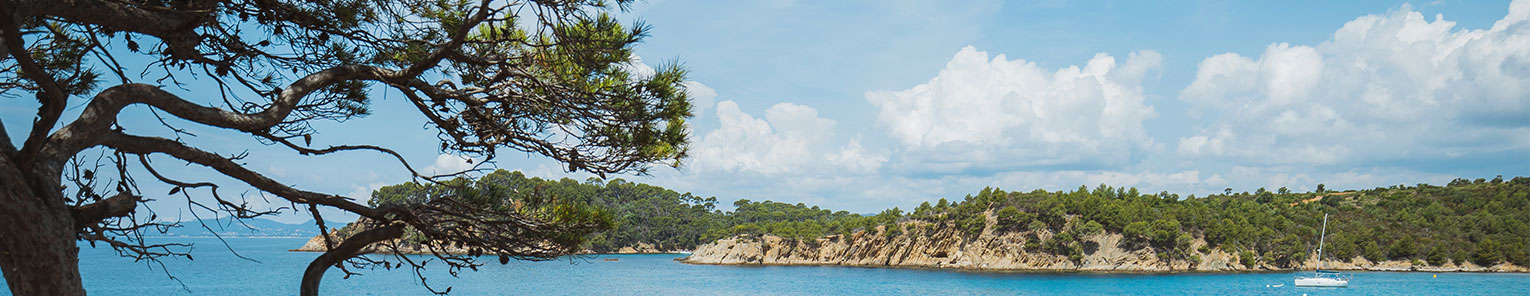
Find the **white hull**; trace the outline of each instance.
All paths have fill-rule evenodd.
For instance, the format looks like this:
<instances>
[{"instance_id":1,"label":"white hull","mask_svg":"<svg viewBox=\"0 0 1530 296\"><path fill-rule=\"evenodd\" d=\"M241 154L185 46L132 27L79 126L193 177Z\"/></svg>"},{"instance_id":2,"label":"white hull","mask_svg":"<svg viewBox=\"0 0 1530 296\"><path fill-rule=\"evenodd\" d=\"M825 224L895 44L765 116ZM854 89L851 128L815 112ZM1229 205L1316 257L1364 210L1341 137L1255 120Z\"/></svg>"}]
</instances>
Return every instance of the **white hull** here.
<instances>
[{"instance_id":1,"label":"white hull","mask_svg":"<svg viewBox=\"0 0 1530 296\"><path fill-rule=\"evenodd\" d=\"M1294 286L1315 287L1347 287L1348 281L1347 279L1342 279L1323 277L1315 277L1311 278L1299 278L1295 279Z\"/></svg>"}]
</instances>

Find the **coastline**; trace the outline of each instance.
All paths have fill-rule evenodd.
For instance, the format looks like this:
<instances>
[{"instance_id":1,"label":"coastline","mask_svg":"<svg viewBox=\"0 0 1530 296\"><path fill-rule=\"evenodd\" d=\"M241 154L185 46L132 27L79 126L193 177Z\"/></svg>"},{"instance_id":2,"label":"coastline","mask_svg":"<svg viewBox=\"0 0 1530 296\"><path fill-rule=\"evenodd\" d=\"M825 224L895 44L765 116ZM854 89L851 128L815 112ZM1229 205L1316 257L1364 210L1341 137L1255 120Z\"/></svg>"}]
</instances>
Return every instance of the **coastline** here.
<instances>
[{"instance_id":1,"label":"coastline","mask_svg":"<svg viewBox=\"0 0 1530 296\"><path fill-rule=\"evenodd\" d=\"M222 237L209 235L205 236L153 236L145 235L144 238L157 238L155 239L164 238L202 238L215 239L220 238L224 239L237 238L250 238L273 239L302 239L307 237L305 236L220 236Z\"/></svg>"},{"instance_id":2,"label":"coastline","mask_svg":"<svg viewBox=\"0 0 1530 296\"><path fill-rule=\"evenodd\" d=\"M1032 273L1039 274L1139 274L1143 275L1166 274L1194 274L1287 273L1308 271L1312 270L1290 269L1225 270L1097 270L1075 269L1047 269L1043 268L1021 269L1002 269L962 267L940 267L901 265L852 265L825 263L715 263L691 261L684 258L676 258L679 263L695 265L730 266L745 267L756 266L760 267L775 266L832 266L858 268L881 269L935 270L944 271L968 272L979 273L1024 274ZM1530 274L1528 270L1507 270L1489 269L1475 270L1453 269L1408 269L1404 270L1396 269L1334 269L1324 268L1327 270L1353 272L1408 272L1431 273L1481 273L1486 274L1501 273Z\"/></svg>"},{"instance_id":3,"label":"coastline","mask_svg":"<svg viewBox=\"0 0 1530 296\"><path fill-rule=\"evenodd\" d=\"M680 250L673 251L657 252L630 252L626 253L620 252L581 252L569 254L569 255L580 256L588 255L592 256L607 255L688 255L690 251ZM298 248L299 249L289 249L288 252L302 252L321 253L326 250ZM408 252L401 252L406 255L433 255L428 252L410 251ZM393 254L396 252L380 251L369 253L373 254ZM446 252L446 254L455 255L464 255L468 253L464 252Z\"/></svg>"},{"instance_id":4,"label":"coastline","mask_svg":"<svg viewBox=\"0 0 1530 296\"><path fill-rule=\"evenodd\" d=\"M931 269L981 272L1022 273L1084 273L1133 274L1279 272L1311 271L1317 263L1314 259L1278 267L1263 261L1246 267L1241 263L1237 255L1215 248L1194 252L1184 258L1161 257L1152 248L1122 249L1122 235L1103 233L1085 236L1081 239L1097 246L1095 250L1077 258L1024 249L1024 236L1032 234L986 232L976 237L966 237L938 227L907 227L909 232L888 236L881 229L853 234L849 237L832 236L809 241L792 240L774 236L740 236L698 246L692 255L676 260L687 264L749 266L839 266L872 268ZM1324 270L1395 272L1443 272L1528 273L1530 269L1505 262L1491 266L1478 266L1468 262L1463 264L1447 263L1441 266L1413 265L1411 261L1397 260L1373 262L1357 257L1347 261L1323 260ZM1194 251L1205 244L1201 239L1192 243ZM1039 233L1044 238L1051 234Z\"/></svg>"}]
</instances>

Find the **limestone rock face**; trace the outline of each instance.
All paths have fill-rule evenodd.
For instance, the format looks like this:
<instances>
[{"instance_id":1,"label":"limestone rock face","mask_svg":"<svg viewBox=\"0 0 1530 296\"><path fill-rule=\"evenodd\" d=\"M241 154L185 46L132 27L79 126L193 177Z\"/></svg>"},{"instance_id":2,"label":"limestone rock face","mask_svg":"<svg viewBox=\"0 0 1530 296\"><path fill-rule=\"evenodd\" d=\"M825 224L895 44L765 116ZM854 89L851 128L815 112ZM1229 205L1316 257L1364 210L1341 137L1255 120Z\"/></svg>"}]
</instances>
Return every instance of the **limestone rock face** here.
<instances>
[{"instance_id":1,"label":"limestone rock face","mask_svg":"<svg viewBox=\"0 0 1530 296\"><path fill-rule=\"evenodd\" d=\"M1209 248L1204 253L1199 251L1207 243L1199 237L1191 244L1189 258L1198 260L1177 259L1163 260L1153 248L1128 244L1120 233L1096 233L1078 238L1087 246L1084 256L1078 260L1040 250L1028 250L1024 247L1028 239L1036 239L1040 243L1053 235L1048 230L994 233L991 220L983 233L974 237L962 235L956 227L946 227L922 221L902 223L903 231L890 233L882 227L845 236L833 235L813 240L793 240L771 235L756 236L742 235L698 246L692 254L680 261L695 264L753 265L832 265L878 267L936 268L1005 271L1171 272L1204 271L1309 270L1316 266L1315 258L1288 268L1283 268L1264 263L1248 266L1241 264L1237 254L1217 248ZM1528 272L1527 268L1506 263L1489 267L1482 267L1469 263L1438 266L1413 266L1410 261L1389 261L1373 262L1357 257L1348 261L1324 260L1324 270L1516 272Z\"/></svg>"},{"instance_id":2,"label":"limestone rock face","mask_svg":"<svg viewBox=\"0 0 1530 296\"><path fill-rule=\"evenodd\" d=\"M1044 240L1054 235L1046 231L996 233L990 228L974 238L965 237L955 227L941 227L925 222L916 221L904 224L902 233L890 234L883 228L855 233L848 237L836 235L809 241L792 240L774 236L738 236L699 246L684 262L699 264L827 265L915 267L990 270L1110 271L1183 271L1196 270L1191 262L1179 260L1163 262L1151 248L1127 250L1120 246L1123 237L1118 234L1098 233L1081 238L1086 244L1098 246L1076 262L1065 256L1024 248L1028 239ZM1217 267L1228 268L1225 262Z\"/></svg>"},{"instance_id":3,"label":"limestone rock face","mask_svg":"<svg viewBox=\"0 0 1530 296\"><path fill-rule=\"evenodd\" d=\"M1202 261L1196 265L1196 271L1225 271L1248 270L1238 260L1237 256L1217 248L1212 250L1208 253L1201 256Z\"/></svg>"}]
</instances>

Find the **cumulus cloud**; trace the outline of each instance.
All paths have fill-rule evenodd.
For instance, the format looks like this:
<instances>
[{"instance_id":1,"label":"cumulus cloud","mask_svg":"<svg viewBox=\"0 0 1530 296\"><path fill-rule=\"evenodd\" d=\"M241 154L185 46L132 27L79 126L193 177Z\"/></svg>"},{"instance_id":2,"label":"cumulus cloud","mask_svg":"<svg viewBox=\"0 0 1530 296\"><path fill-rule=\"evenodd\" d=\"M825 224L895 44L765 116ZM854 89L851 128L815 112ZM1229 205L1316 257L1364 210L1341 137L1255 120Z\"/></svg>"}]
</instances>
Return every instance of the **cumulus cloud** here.
<instances>
[{"instance_id":1,"label":"cumulus cloud","mask_svg":"<svg viewBox=\"0 0 1530 296\"><path fill-rule=\"evenodd\" d=\"M1022 59L1010 60L1001 54L990 59L988 54L969 46L959 51L939 74L928 82L900 91L874 91L866 93L866 99L879 110L877 122L889 132L891 137L907 147L900 156L917 169L950 172L971 169L1008 169L1039 166L1093 166L1126 164L1133 152L1151 148L1155 142L1144 132L1143 121L1157 115L1146 103L1139 81L1162 64L1162 56L1150 50L1131 54L1125 64L1119 65L1114 57L1100 53L1081 66L1069 66L1054 71Z\"/></svg>"},{"instance_id":2,"label":"cumulus cloud","mask_svg":"<svg viewBox=\"0 0 1530 296\"><path fill-rule=\"evenodd\" d=\"M462 156L447 154L440 154L432 164L419 171L423 174L432 175L437 175L452 174L467 171L475 168L475 165L480 162L474 159Z\"/></svg>"},{"instance_id":3,"label":"cumulus cloud","mask_svg":"<svg viewBox=\"0 0 1530 296\"><path fill-rule=\"evenodd\" d=\"M827 170L838 171L848 170L864 172L877 169L887 157L868 154L860 145L858 140L854 140L836 151L834 141L836 121L819 117L817 110L806 106L789 103L779 103L766 110L763 118L757 118L742 111L734 101L724 101L717 104L718 128L706 134L693 148L692 168L699 173L718 172L747 172L768 175L793 174L799 175Z\"/></svg>"},{"instance_id":4,"label":"cumulus cloud","mask_svg":"<svg viewBox=\"0 0 1530 296\"><path fill-rule=\"evenodd\" d=\"M640 56L632 55L627 62L621 65L629 72L639 79L644 79L655 76L657 72L655 68L643 62L643 60Z\"/></svg>"},{"instance_id":5,"label":"cumulus cloud","mask_svg":"<svg viewBox=\"0 0 1530 296\"><path fill-rule=\"evenodd\" d=\"M1387 14L1359 17L1334 33L1330 40L1317 45L1273 43L1257 56L1223 54L1201 60L1195 80L1178 94L1199 123L1166 154L1147 155L1176 138L1152 139L1145 131L1144 122L1158 116L1141 87L1162 69L1165 57L1154 51L1138 51L1121 58L1101 53L1077 66L1050 67L966 47L955 54L943 69L927 82L905 89L867 92L864 99L876 110L879 134L839 134L840 126L853 123L823 117L816 108L785 102L760 110L744 110L737 102L716 99L717 91L695 82L686 82L698 115L717 122L716 129L693 134L691 156L682 170L657 170L646 182L722 198L799 202L868 213L892 206L908 207L943 197L954 199L992 185L1009 190L1067 190L1100 184L1195 195L1266 188L1311 191L1321 182L1334 190L1445 181L1455 177L1439 170L1351 163L1356 159L1428 156L1449 159L1496 151L1522 154L1530 144L1530 89L1530 3L1523 0L1513 3L1508 15L1488 29L1464 30L1436 15L1431 21L1406 6ZM545 176L560 172L555 165L539 167Z\"/></svg>"},{"instance_id":6,"label":"cumulus cloud","mask_svg":"<svg viewBox=\"0 0 1530 296\"><path fill-rule=\"evenodd\" d=\"M704 118L707 111L715 105L715 99L718 93L713 89L697 81L685 81L682 82L693 105L694 120L699 120Z\"/></svg>"},{"instance_id":7,"label":"cumulus cloud","mask_svg":"<svg viewBox=\"0 0 1530 296\"><path fill-rule=\"evenodd\" d=\"M885 155L868 153L861 145L861 137L854 138L836 153L828 155L826 160L832 163L854 172L865 173L873 172L880 168L889 158Z\"/></svg>"},{"instance_id":8,"label":"cumulus cloud","mask_svg":"<svg viewBox=\"0 0 1530 296\"><path fill-rule=\"evenodd\" d=\"M1454 23L1437 14L1432 21L1407 5L1386 14L1362 16L1345 24L1326 41L1316 46L1273 43L1257 58L1231 53L1209 57L1201 62L1194 81L1180 93L1180 99L1193 107L1192 111L1208 121L1197 133L1178 139L1178 154L1193 159L1216 158L1255 164L1327 165L1422 159L1452 159L1464 157L1500 157L1530 147L1530 71L1530 0L1510 3L1509 14L1486 30L1456 29Z\"/></svg>"},{"instance_id":9,"label":"cumulus cloud","mask_svg":"<svg viewBox=\"0 0 1530 296\"><path fill-rule=\"evenodd\" d=\"M358 201L367 201L371 199L373 192L383 187L388 185L380 182L375 182L361 186L352 186L353 190L349 193L346 196Z\"/></svg>"}]
</instances>

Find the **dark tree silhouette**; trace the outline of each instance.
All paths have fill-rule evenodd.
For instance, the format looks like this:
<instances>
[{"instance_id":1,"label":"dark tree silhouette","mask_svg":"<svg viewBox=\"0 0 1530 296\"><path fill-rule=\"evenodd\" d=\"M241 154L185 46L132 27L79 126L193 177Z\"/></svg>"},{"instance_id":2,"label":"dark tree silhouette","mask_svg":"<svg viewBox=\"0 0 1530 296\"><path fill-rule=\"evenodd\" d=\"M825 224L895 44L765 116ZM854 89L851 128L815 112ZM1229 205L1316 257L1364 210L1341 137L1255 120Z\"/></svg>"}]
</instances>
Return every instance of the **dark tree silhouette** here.
<instances>
[{"instance_id":1,"label":"dark tree silhouette","mask_svg":"<svg viewBox=\"0 0 1530 296\"><path fill-rule=\"evenodd\" d=\"M441 1L115 0L2 0L0 10L0 96L35 98L41 105L20 148L0 126L0 234L0 264L13 295L83 295L76 242L103 243L136 260L189 256L181 244L147 244L142 235L178 225L160 223L137 184L142 181L163 182L193 210L245 219L299 209L310 210L326 234L318 208L333 208L365 217L366 231L328 244L329 250L314 261L303 281L303 294L316 294L319 278L329 266L424 266L402 255L390 262L356 255L368 243L389 241L410 228L424 236L436 252L448 244L504 259L548 259L573 250L585 235L610 224L582 210L504 210L503 200L450 193L426 202L371 206L334 194L297 189L244 166L239 151L209 151L181 140L194 136L173 124L199 124L241 134L312 157L347 151L370 151L398 161L420 182L433 184L455 176L421 174L390 148L366 145L312 146L316 121L343 121L368 114L372 93L399 94L439 132L441 152L491 159L503 148L540 155L565 163L568 170L599 174L644 173L651 164L677 165L687 152L686 120L691 108L681 84L685 74L677 65L660 66L656 73L637 73L631 65L632 47L646 35L646 25L624 25L607 14L612 4L623 8L630 0ZM154 169L155 158L206 167L292 205L273 209L253 208L240 196L220 195L218 183L183 180ZM118 122L118 113L133 105L147 106L175 136L171 138L130 134L144 122ZM436 253L453 271L478 265L471 257ZM83 106L82 113L71 121L63 116L66 106ZM217 89L213 92L192 92L187 89Z\"/></svg>"}]
</instances>

